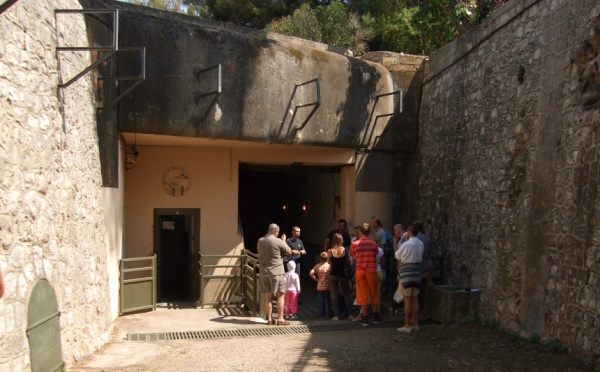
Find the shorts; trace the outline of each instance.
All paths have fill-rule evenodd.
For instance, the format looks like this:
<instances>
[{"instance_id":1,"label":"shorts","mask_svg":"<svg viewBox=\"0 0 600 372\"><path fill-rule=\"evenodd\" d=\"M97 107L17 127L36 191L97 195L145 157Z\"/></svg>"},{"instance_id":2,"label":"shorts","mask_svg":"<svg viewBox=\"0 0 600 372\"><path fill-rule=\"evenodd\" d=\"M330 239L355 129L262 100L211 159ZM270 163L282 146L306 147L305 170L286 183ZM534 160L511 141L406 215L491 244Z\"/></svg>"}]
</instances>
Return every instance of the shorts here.
<instances>
[{"instance_id":1,"label":"shorts","mask_svg":"<svg viewBox=\"0 0 600 372\"><path fill-rule=\"evenodd\" d=\"M417 287L404 288L400 283L400 291L403 296L418 296L418 295L420 292L419 288Z\"/></svg>"},{"instance_id":2,"label":"shorts","mask_svg":"<svg viewBox=\"0 0 600 372\"><path fill-rule=\"evenodd\" d=\"M285 277L282 273L278 275L260 275L260 287L262 292L273 293L286 293L286 282Z\"/></svg>"},{"instance_id":3,"label":"shorts","mask_svg":"<svg viewBox=\"0 0 600 372\"><path fill-rule=\"evenodd\" d=\"M379 301L378 281L377 272L367 272L363 270L356 270L355 274L356 278L356 304L360 306L363 305L367 305L367 296L369 297L369 301L371 305L378 305Z\"/></svg>"}]
</instances>

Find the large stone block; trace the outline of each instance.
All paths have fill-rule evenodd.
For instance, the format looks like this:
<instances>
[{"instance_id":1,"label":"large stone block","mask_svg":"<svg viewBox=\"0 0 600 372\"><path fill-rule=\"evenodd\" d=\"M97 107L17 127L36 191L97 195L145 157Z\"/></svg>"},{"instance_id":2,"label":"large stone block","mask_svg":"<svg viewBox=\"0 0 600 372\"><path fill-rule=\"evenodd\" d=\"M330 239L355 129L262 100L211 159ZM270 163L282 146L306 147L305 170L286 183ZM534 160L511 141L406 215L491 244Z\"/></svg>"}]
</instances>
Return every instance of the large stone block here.
<instances>
[{"instance_id":1,"label":"large stone block","mask_svg":"<svg viewBox=\"0 0 600 372\"><path fill-rule=\"evenodd\" d=\"M456 286L448 285L437 286L427 290L425 302L425 313L427 318L440 323L448 324L475 321L478 317L479 313L479 300L481 291L476 289L468 290Z\"/></svg>"}]
</instances>

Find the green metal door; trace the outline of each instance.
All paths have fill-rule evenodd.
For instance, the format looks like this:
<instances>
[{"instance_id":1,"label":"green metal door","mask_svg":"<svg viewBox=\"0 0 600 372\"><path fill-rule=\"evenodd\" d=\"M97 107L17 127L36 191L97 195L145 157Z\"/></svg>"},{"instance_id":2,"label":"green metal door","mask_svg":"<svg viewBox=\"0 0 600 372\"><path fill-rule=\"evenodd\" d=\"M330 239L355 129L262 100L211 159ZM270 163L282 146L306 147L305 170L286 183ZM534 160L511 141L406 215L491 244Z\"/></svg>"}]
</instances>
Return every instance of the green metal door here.
<instances>
[{"instance_id":1,"label":"green metal door","mask_svg":"<svg viewBox=\"0 0 600 372\"><path fill-rule=\"evenodd\" d=\"M44 372L61 370L64 366L62 356L59 317L60 315L54 290L47 280L41 279L36 283L31 294L28 306L28 320L26 332L29 341L31 368L32 372L42 371Z\"/></svg>"}]
</instances>

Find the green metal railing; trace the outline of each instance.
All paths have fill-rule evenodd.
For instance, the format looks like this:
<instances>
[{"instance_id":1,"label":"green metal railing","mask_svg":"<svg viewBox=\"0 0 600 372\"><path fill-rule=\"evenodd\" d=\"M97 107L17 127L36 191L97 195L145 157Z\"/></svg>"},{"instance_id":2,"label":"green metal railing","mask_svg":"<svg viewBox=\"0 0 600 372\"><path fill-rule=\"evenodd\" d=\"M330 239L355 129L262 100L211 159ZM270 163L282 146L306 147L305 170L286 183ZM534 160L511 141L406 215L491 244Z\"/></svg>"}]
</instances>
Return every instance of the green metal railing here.
<instances>
[{"instance_id":1,"label":"green metal railing","mask_svg":"<svg viewBox=\"0 0 600 372\"><path fill-rule=\"evenodd\" d=\"M122 315L125 313L148 309L155 310L157 294L156 277L157 268L156 265L156 255L150 257L146 257L123 259L120 260L120 279L121 297L119 314ZM141 263L146 260L145 266L129 268L127 266L132 263ZM136 275L126 275L130 273L137 273L138 277L128 278Z\"/></svg>"},{"instance_id":2,"label":"green metal railing","mask_svg":"<svg viewBox=\"0 0 600 372\"><path fill-rule=\"evenodd\" d=\"M264 295L262 297L259 288L259 282L260 278L259 269L259 258L258 254L245 250L246 260L243 273L244 275L242 283L242 290L245 305L251 313L255 316L265 317Z\"/></svg>"},{"instance_id":3,"label":"green metal railing","mask_svg":"<svg viewBox=\"0 0 600 372\"><path fill-rule=\"evenodd\" d=\"M244 249L241 255L212 255L200 254L200 297L199 304L202 309L206 305L211 305L234 304L243 305L255 316L259 315L264 316L264 299L261 298L259 288L259 262L258 255ZM219 301L207 301L205 297L207 284L212 279L226 279L230 280L233 288L239 288L240 301L232 301L229 299L222 299ZM207 264L207 261L217 261L221 259L235 259L240 261L234 264ZM230 274L211 274L220 269L229 269L233 272Z\"/></svg>"}]
</instances>

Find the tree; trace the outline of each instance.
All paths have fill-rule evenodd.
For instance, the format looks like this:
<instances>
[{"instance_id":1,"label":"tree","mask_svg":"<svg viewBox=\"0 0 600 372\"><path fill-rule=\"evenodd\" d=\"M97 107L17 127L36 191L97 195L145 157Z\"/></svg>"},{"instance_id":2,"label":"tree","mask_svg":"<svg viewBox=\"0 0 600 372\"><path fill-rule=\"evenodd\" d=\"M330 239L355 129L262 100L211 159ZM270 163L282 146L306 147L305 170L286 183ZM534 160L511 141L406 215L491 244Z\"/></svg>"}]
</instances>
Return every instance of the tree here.
<instances>
[{"instance_id":1,"label":"tree","mask_svg":"<svg viewBox=\"0 0 600 372\"><path fill-rule=\"evenodd\" d=\"M223 21L232 22L241 25L257 28L263 28L273 20L288 15L305 3L311 3L315 0L205 0L206 9L213 19Z\"/></svg>"},{"instance_id":2,"label":"tree","mask_svg":"<svg viewBox=\"0 0 600 372\"><path fill-rule=\"evenodd\" d=\"M453 22L459 34L461 35L467 32L478 24L490 14L495 9L501 6L509 0L450 0L450 3L453 10Z\"/></svg>"},{"instance_id":3,"label":"tree","mask_svg":"<svg viewBox=\"0 0 600 372\"><path fill-rule=\"evenodd\" d=\"M455 37L465 33L479 23L495 9L509 0L291 0L123 0L135 4L149 6L160 9L180 12L187 8L188 14L237 24L295 36L353 50L357 54L361 54L368 50L382 50L427 55L450 41Z\"/></svg>"},{"instance_id":4,"label":"tree","mask_svg":"<svg viewBox=\"0 0 600 372\"><path fill-rule=\"evenodd\" d=\"M287 16L271 22L266 26L265 30L298 37L319 42L323 42L323 39L318 18L314 12L307 4L303 4L300 8L295 11L292 16Z\"/></svg>"},{"instance_id":5,"label":"tree","mask_svg":"<svg viewBox=\"0 0 600 372\"><path fill-rule=\"evenodd\" d=\"M184 2L183 0L125 0L126 2L138 5L146 6L151 7L157 9L175 12L182 12L182 6Z\"/></svg>"},{"instance_id":6,"label":"tree","mask_svg":"<svg viewBox=\"0 0 600 372\"><path fill-rule=\"evenodd\" d=\"M350 12L344 3L337 1L333 1L328 5L321 5L313 9L308 4L304 4L297 10L292 15L281 18L270 23L265 29L269 31L281 33L332 45L342 48L350 49L356 54L363 54L366 50L366 41L369 35L369 30L362 26L361 22L357 14Z\"/></svg>"},{"instance_id":7,"label":"tree","mask_svg":"<svg viewBox=\"0 0 600 372\"><path fill-rule=\"evenodd\" d=\"M452 40L456 32L452 19L452 10L446 0L431 0L427 1L395 1L392 8L386 9L381 7L372 8L379 13L374 15L375 21L372 26L373 37L369 46L373 50L385 50L415 54L427 55Z\"/></svg>"}]
</instances>

